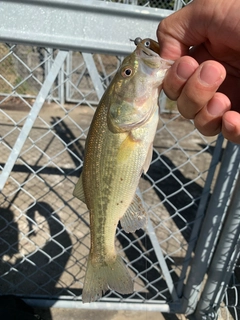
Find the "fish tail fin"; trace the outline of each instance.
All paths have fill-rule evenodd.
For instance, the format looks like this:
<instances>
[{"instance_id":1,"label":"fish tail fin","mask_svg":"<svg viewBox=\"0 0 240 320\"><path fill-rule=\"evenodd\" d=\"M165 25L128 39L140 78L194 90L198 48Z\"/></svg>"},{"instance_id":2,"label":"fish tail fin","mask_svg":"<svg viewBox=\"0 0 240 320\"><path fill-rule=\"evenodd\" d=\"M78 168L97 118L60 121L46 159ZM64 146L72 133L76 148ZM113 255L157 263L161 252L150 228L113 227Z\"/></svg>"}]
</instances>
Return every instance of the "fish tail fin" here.
<instances>
[{"instance_id":1,"label":"fish tail fin","mask_svg":"<svg viewBox=\"0 0 240 320\"><path fill-rule=\"evenodd\" d=\"M91 302L96 300L100 298L109 288L118 292L122 294L129 294L133 292L133 282L129 273L120 255L117 255L113 263L103 265L103 266L99 265L95 266L92 263L91 255L89 255L85 280L83 288L82 299L83 303L87 302Z\"/></svg>"}]
</instances>

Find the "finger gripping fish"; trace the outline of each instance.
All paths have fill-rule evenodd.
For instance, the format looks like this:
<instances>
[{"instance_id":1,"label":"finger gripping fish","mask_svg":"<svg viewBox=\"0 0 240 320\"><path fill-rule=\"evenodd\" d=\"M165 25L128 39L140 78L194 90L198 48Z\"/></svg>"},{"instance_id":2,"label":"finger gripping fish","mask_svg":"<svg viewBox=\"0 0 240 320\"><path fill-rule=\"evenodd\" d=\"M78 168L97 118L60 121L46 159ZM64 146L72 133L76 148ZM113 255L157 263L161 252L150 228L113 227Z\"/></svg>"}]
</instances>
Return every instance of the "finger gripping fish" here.
<instances>
[{"instance_id":1,"label":"finger gripping fish","mask_svg":"<svg viewBox=\"0 0 240 320\"><path fill-rule=\"evenodd\" d=\"M165 72L171 65L170 61L162 59L158 54L158 44L150 39L141 40L135 42L137 46L133 53L126 57L103 96L94 115L87 138L83 170L74 190L73 194L87 205L90 215L90 225L91 243L82 296L82 302L91 302L99 298L110 288L122 294L128 294L133 292L133 282L127 269L121 257L116 253L115 244L115 234L119 219L125 232L132 232L144 226L146 219L146 215L140 199L135 193L142 173L148 170L152 156L152 146L158 122L158 98Z\"/></svg>"}]
</instances>

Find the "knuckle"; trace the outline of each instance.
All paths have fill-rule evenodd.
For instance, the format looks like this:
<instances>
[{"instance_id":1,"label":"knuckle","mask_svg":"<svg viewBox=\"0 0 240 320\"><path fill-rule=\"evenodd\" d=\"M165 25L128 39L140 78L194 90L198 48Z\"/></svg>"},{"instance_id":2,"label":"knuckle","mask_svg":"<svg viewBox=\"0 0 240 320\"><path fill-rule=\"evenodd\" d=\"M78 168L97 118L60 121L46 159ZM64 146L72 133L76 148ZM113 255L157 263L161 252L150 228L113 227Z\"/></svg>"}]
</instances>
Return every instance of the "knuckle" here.
<instances>
[{"instance_id":1,"label":"knuckle","mask_svg":"<svg viewBox=\"0 0 240 320\"><path fill-rule=\"evenodd\" d=\"M200 103L199 100L195 99L195 97L190 96L183 90L180 95L177 102L180 113L187 119L194 119L194 118L199 111L203 108L205 104L204 103Z\"/></svg>"},{"instance_id":2,"label":"knuckle","mask_svg":"<svg viewBox=\"0 0 240 320\"><path fill-rule=\"evenodd\" d=\"M163 33L167 30L166 26L166 22L164 18L159 24L157 29L157 33L160 33L165 34Z\"/></svg>"},{"instance_id":3,"label":"knuckle","mask_svg":"<svg viewBox=\"0 0 240 320\"><path fill-rule=\"evenodd\" d=\"M194 122L195 126L201 134L202 134L206 136L214 136L220 133L221 131L221 123L218 121L211 121L203 123L199 122L195 117Z\"/></svg>"},{"instance_id":4,"label":"knuckle","mask_svg":"<svg viewBox=\"0 0 240 320\"><path fill-rule=\"evenodd\" d=\"M165 77L163 84L163 89L166 95L172 100L176 101L179 97L181 93L184 83L180 81L175 76L175 74L173 70L169 69L167 74Z\"/></svg>"},{"instance_id":5,"label":"knuckle","mask_svg":"<svg viewBox=\"0 0 240 320\"><path fill-rule=\"evenodd\" d=\"M180 94L180 93L173 88L169 87L164 85L163 88L164 93L166 94L168 98L174 101L176 101L178 98Z\"/></svg>"},{"instance_id":6,"label":"knuckle","mask_svg":"<svg viewBox=\"0 0 240 320\"><path fill-rule=\"evenodd\" d=\"M194 122L195 126L201 134L205 135L206 136L212 136L216 135L221 132L222 122L222 118L221 116L217 116L215 117L209 116L209 114L207 110L207 107L204 107L199 113L198 112L194 118Z\"/></svg>"}]
</instances>

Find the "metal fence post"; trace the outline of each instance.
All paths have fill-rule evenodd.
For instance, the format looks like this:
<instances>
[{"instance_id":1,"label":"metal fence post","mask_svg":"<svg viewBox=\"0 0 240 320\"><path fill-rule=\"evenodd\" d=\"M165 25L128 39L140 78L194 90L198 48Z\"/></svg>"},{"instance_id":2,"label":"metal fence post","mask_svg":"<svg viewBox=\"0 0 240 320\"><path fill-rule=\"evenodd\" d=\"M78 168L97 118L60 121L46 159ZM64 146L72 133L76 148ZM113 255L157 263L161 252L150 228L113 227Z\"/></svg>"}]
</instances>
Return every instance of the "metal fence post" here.
<instances>
[{"instance_id":1,"label":"metal fence post","mask_svg":"<svg viewBox=\"0 0 240 320\"><path fill-rule=\"evenodd\" d=\"M58 95L60 104L62 105L64 104L66 100L65 93L65 88L64 71L64 61L60 70L59 69L58 82Z\"/></svg>"},{"instance_id":2,"label":"metal fence post","mask_svg":"<svg viewBox=\"0 0 240 320\"><path fill-rule=\"evenodd\" d=\"M183 302L182 306L185 313L189 314L193 313L196 307L199 296L204 278L206 272L212 257L216 244L229 200L234 180L236 179L236 173L239 165L240 155L240 151L238 146L228 141L223 157L222 162L214 190L207 209L206 214L200 233L198 242L196 246L195 253L191 266L191 269L185 289L183 293Z\"/></svg>"},{"instance_id":3,"label":"metal fence post","mask_svg":"<svg viewBox=\"0 0 240 320\"><path fill-rule=\"evenodd\" d=\"M104 89L100 79L99 76L96 66L93 59L92 55L87 53L83 53L83 57L85 62L91 78L93 82L94 87L99 100L100 100L105 90Z\"/></svg>"},{"instance_id":4,"label":"metal fence post","mask_svg":"<svg viewBox=\"0 0 240 320\"><path fill-rule=\"evenodd\" d=\"M11 152L7 162L4 167L0 176L0 190L2 190L6 182L17 159L32 127L50 91L51 87L54 82L67 55L67 51L60 51L57 56L53 64L51 69L48 74L38 95L28 116Z\"/></svg>"},{"instance_id":5,"label":"metal fence post","mask_svg":"<svg viewBox=\"0 0 240 320\"><path fill-rule=\"evenodd\" d=\"M177 290L178 296L182 295L184 284L184 282L190 262L192 253L197 242L199 231L202 225L203 220L205 211L208 204L209 195L211 191L211 186L216 169L217 165L221 158L222 147L224 139L221 133L218 137L214 150L207 178L205 183L203 192L200 200L196 217L196 221L194 224L189 242L184 264L181 273L180 280L178 284Z\"/></svg>"},{"instance_id":6,"label":"metal fence post","mask_svg":"<svg viewBox=\"0 0 240 320\"><path fill-rule=\"evenodd\" d=\"M217 311L221 303L232 273L238 253L238 246L240 231L240 176L238 172L238 177L233 194L226 216L226 220L224 224L218 244L209 269L207 282L206 283L196 310L196 319L203 319L210 316L215 319L217 315Z\"/></svg>"}]
</instances>

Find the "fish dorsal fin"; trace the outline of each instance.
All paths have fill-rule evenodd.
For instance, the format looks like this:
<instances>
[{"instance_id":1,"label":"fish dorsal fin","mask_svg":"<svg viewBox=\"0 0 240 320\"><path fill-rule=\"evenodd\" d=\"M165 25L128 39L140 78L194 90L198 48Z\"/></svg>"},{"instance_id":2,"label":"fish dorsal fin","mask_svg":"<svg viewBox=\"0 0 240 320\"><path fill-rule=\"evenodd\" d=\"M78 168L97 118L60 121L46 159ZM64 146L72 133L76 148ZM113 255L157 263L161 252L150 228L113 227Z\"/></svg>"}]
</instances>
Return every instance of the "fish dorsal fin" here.
<instances>
[{"instance_id":1,"label":"fish dorsal fin","mask_svg":"<svg viewBox=\"0 0 240 320\"><path fill-rule=\"evenodd\" d=\"M125 232L129 233L130 232L135 232L136 230L144 227L146 223L147 217L142 201L138 195L135 195L135 196L132 202L122 218L120 219L121 225Z\"/></svg>"},{"instance_id":2,"label":"fish dorsal fin","mask_svg":"<svg viewBox=\"0 0 240 320\"><path fill-rule=\"evenodd\" d=\"M80 200L85 203L85 197L83 187L82 178L82 174L81 174L77 183L75 187L73 192L73 196L74 196Z\"/></svg>"},{"instance_id":3,"label":"fish dorsal fin","mask_svg":"<svg viewBox=\"0 0 240 320\"><path fill-rule=\"evenodd\" d=\"M153 143L151 143L149 147L148 153L147 156L145 160L145 162L142 169L145 175L148 170L152 160L153 147Z\"/></svg>"}]
</instances>

